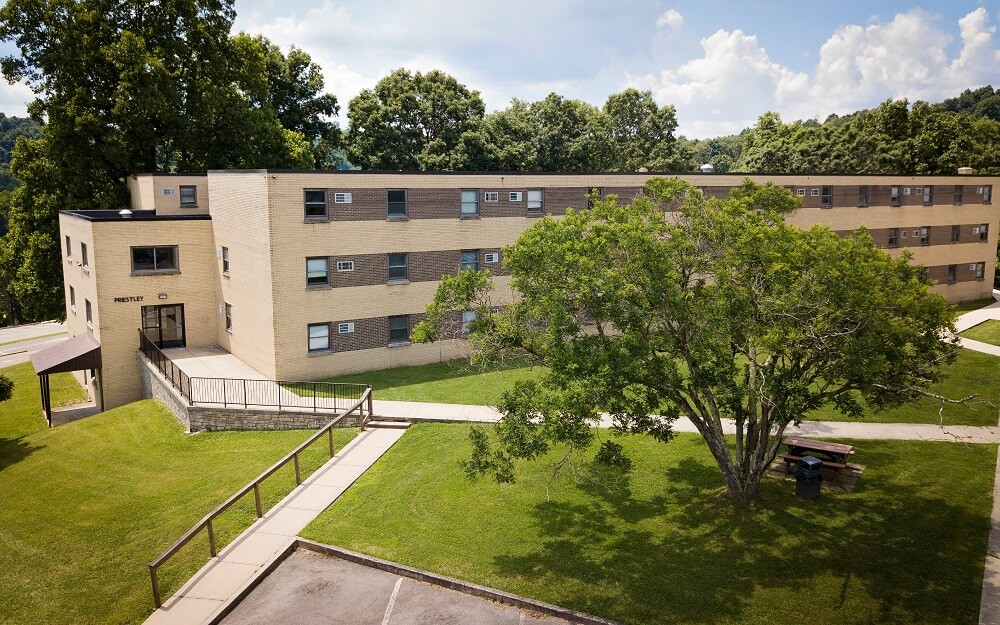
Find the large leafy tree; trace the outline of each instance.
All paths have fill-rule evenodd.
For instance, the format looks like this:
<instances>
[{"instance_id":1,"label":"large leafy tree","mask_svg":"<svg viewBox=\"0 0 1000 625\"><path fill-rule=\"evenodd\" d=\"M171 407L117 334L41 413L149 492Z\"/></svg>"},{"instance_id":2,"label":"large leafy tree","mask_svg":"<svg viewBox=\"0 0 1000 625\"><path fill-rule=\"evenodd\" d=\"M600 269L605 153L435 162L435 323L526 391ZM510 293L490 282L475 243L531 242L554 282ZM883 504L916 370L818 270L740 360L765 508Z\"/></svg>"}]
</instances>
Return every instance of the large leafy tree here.
<instances>
[{"instance_id":1,"label":"large leafy tree","mask_svg":"<svg viewBox=\"0 0 1000 625\"><path fill-rule=\"evenodd\" d=\"M10 171L24 182L10 197L9 228L0 251L0 275L18 300L13 321L60 317L63 313L60 265L58 255L56 212L61 209L120 209L126 201L125 177L136 172L201 171L210 168L311 166L314 160L301 133L283 127L269 97L266 50L229 36L235 14L231 0L79 0L9 0L0 10L0 39L13 43L20 54L0 58L0 69L9 82L25 80L37 96L28 106L31 117L43 125L42 137L17 141Z\"/></svg>"},{"instance_id":2,"label":"large leafy tree","mask_svg":"<svg viewBox=\"0 0 1000 625\"><path fill-rule=\"evenodd\" d=\"M346 142L350 161L367 169L445 170L459 168L470 159L468 146L459 151L463 134L477 132L484 117L485 106L479 93L468 88L446 73L436 70L424 73L399 68L379 81L373 89L362 90L349 104L349 125Z\"/></svg>"},{"instance_id":3,"label":"large leafy tree","mask_svg":"<svg viewBox=\"0 0 1000 625\"><path fill-rule=\"evenodd\" d=\"M602 114L594 118L593 131L602 148L596 169L607 171L636 171L642 168L658 171L675 170L683 167L687 160L677 149L674 136L677 126L676 112L672 106L657 106L650 91L640 91L630 88L609 97L602 108Z\"/></svg>"},{"instance_id":4,"label":"large leafy tree","mask_svg":"<svg viewBox=\"0 0 1000 625\"><path fill-rule=\"evenodd\" d=\"M545 366L544 373L504 394L498 406L504 415L491 438L483 429L473 432L474 454L466 466L471 475L489 473L501 480L513 480L513 459L535 459L555 445L565 445L571 454L591 445L602 412L610 415L618 432L648 433L665 442L672 437L672 422L683 414L697 427L717 463L728 494L736 498L754 498L765 469L775 460L785 428L816 408L831 404L847 415L859 416L864 405L880 409L913 399L939 378L941 366L954 358L954 345L940 337L952 327L950 307L943 297L930 293L921 268L882 253L863 230L843 239L826 228L799 229L786 224L783 217L800 203L785 189L746 182L726 200L708 199L682 181L654 179L647 186L647 195L624 207L612 196L587 210L569 211L563 219L545 218L520 236L504 255L515 297L507 307L495 306L492 281L485 272L466 271L443 281L414 337L431 341L459 328L454 322L459 311L475 310L477 317L468 329L478 357L487 360L514 353ZM608 440L599 447L598 460L627 465L619 446Z\"/></svg>"}]
</instances>

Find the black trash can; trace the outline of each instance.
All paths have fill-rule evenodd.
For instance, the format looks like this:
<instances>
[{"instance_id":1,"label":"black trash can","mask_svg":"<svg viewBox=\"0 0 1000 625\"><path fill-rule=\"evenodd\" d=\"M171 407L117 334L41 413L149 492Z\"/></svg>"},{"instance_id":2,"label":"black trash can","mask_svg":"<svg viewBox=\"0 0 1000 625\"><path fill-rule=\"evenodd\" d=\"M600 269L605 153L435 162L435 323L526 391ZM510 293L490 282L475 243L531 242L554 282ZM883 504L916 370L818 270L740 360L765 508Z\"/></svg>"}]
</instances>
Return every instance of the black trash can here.
<instances>
[{"instance_id":1,"label":"black trash can","mask_svg":"<svg viewBox=\"0 0 1000 625\"><path fill-rule=\"evenodd\" d=\"M810 456L804 456L798 460L796 472L796 495L805 498L814 499L820 496L820 487L822 476L822 461L816 457Z\"/></svg>"}]
</instances>

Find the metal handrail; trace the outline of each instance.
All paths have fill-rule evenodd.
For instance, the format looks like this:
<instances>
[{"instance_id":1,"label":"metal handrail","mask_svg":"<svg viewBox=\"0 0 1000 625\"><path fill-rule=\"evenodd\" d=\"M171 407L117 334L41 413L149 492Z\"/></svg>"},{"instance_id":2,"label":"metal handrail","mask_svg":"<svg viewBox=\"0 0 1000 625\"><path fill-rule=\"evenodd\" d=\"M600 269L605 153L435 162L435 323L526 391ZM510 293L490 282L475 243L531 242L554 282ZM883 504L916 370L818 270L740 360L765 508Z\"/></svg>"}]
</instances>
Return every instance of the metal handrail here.
<instances>
[{"instance_id":1,"label":"metal handrail","mask_svg":"<svg viewBox=\"0 0 1000 625\"><path fill-rule=\"evenodd\" d=\"M198 534L203 528L207 530L211 557L215 557L217 553L212 521L247 494L253 490L257 519L263 518L260 494L260 484L265 480L290 462L294 462L296 486L302 484L299 458L300 454L325 434L328 434L330 457L334 457L333 429L340 421L356 411L360 411L361 427L365 426L372 416L372 387L368 386L358 401L346 411L332 420L251 482L235 493L203 518L179 538L158 557L149 564L154 604L157 609L162 606L158 577L158 568Z\"/></svg>"}]
</instances>

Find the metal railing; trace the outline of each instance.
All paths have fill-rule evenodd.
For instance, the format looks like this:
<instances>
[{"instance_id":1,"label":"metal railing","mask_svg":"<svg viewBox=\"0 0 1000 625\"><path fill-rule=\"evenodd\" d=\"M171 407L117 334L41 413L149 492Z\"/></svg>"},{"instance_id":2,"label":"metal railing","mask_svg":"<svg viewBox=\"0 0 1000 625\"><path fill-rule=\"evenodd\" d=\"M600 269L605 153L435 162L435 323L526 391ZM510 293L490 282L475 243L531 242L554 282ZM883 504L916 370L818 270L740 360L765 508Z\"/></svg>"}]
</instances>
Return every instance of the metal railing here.
<instances>
[{"instance_id":1,"label":"metal railing","mask_svg":"<svg viewBox=\"0 0 1000 625\"><path fill-rule=\"evenodd\" d=\"M246 409L260 407L281 409L286 408L306 409L315 412L322 410L340 411L355 403L362 395L367 387L363 384L297 381L275 381L263 379L221 378L192 377L183 372L161 349L140 330L140 350L189 404L218 405L225 407L242 407Z\"/></svg>"},{"instance_id":2,"label":"metal railing","mask_svg":"<svg viewBox=\"0 0 1000 625\"><path fill-rule=\"evenodd\" d=\"M372 396L370 385L362 394L360 398L342 414L335 418L288 454L213 510L178 539L158 557L148 565L150 573L154 603L157 609L162 605L159 586L158 570L172 556L195 537L204 528L207 532L211 557L217 556L213 524L213 520L252 491L254 495L256 515L258 519L263 518L260 490L261 483L290 462L294 463L296 486L302 484L299 455L326 434L328 437L330 458L334 456L333 428L344 419L357 411L359 415L362 428L372 416Z\"/></svg>"}]
</instances>

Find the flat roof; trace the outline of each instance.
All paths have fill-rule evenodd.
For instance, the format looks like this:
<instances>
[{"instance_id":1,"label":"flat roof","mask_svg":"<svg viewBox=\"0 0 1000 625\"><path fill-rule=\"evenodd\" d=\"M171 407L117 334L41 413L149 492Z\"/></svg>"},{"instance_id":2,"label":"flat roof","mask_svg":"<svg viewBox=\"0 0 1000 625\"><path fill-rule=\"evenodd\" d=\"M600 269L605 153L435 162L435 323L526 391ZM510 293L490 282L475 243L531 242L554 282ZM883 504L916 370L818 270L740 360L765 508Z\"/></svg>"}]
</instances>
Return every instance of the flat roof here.
<instances>
[{"instance_id":1,"label":"flat roof","mask_svg":"<svg viewBox=\"0 0 1000 625\"><path fill-rule=\"evenodd\" d=\"M118 211L109 210L79 211L63 210L60 214L92 222L116 222L139 221L174 221L211 220L211 216L207 214L196 214L186 215L180 214L158 215L152 210L138 210L124 216Z\"/></svg>"},{"instance_id":2,"label":"flat roof","mask_svg":"<svg viewBox=\"0 0 1000 625\"><path fill-rule=\"evenodd\" d=\"M660 176L681 177L679 176L712 177L741 176L771 178L844 177L894 178L907 177L930 178L965 178L1000 177L995 174L983 174L975 172L971 174L947 173L935 174L893 173L886 174L846 173L833 174L818 172L788 173L722 172L708 172L692 171L686 172L652 171L641 172L631 171L592 171L576 172L554 171L465 171L385 170L288 169L287 169L223 169L207 171L211 174L290 174L361 175L409 175L432 176L591 176L635 176L639 177Z\"/></svg>"}]
</instances>

